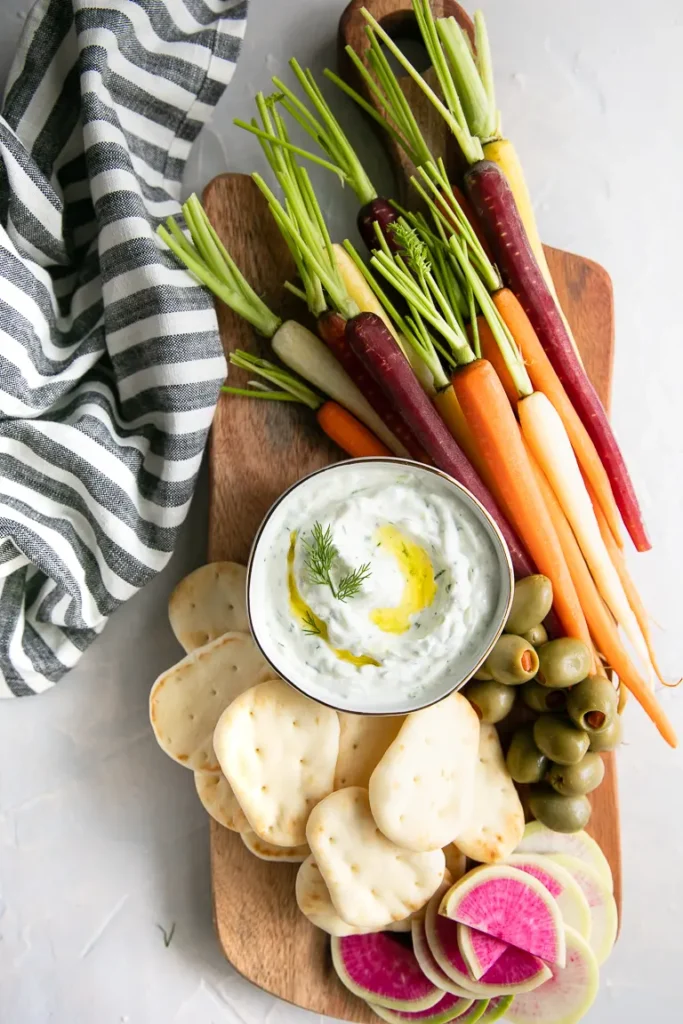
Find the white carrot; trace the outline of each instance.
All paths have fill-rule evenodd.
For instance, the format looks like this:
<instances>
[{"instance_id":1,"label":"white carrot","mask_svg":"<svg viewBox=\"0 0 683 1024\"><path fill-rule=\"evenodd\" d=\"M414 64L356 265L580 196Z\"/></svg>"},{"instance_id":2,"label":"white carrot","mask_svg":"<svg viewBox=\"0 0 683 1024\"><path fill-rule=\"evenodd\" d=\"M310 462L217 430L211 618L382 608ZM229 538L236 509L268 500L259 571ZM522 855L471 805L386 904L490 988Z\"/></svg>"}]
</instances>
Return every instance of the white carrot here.
<instances>
[{"instance_id":1,"label":"white carrot","mask_svg":"<svg viewBox=\"0 0 683 1024\"><path fill-rule=\"evenodd\" d=\"M606 604L628 637L652 677L652 672L647 647L616 570L603 541L590 497L586 489L576 458L562 422L554 407L543 393L536 392L518 403L517 407L523 435L552 487L572 528L597 586Z\"/></svg>"},{"instance_id":2,"label":"white carrot","mask_svg":"<svg viewBox=\"0 0 683 1024\"><path fill-rule=\"evenodd\" d=\"M345 408L364 424L396 455L404 458L409 457L407 450L386 426L325 344L308 329L296 321L287 320L277 330L271 340L272 348L282 362Z\"/></svg>"}]
</instances>

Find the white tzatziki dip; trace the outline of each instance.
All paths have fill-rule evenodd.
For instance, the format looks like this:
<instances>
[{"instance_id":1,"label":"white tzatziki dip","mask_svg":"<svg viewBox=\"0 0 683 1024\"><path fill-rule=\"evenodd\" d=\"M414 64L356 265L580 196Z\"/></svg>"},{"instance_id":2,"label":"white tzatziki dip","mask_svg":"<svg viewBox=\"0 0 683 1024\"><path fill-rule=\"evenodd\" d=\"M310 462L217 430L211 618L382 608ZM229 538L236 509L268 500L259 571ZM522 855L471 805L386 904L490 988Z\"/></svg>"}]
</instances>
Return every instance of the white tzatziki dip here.
<instances>
[{"instance_id":1,"label":"white tzatziki dip","mask_svg":"<svg viewBox=\"0 0 683 1024\"><path fill-rule=\"evenodd\" d=\"M309 695L344 709L378 712L427 704L466 679L498 634L507 609L511 585L503 544L481 509L446 477L419 466L370 460L340 464L304 480L276 505L257 540L250 569L249 600L253 634L277 671Z\"/></svg>"}]
</instances>

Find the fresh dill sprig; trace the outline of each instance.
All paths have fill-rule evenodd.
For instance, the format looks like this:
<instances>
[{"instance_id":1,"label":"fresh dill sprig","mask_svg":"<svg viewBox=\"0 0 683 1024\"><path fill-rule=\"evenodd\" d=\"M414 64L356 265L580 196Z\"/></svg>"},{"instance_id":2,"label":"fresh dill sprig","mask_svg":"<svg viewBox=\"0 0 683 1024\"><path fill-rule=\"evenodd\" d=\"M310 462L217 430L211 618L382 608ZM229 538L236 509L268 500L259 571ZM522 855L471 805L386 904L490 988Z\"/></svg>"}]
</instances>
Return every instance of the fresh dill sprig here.
<instances>
[{"instance_id":1,"label":"fresh dill sprig","mask_svg":"<svg viewBox=\"0 0 683 1024\"><path fill-rule=\"evenodd\" d=\"M357 595L361 589L363 583L371 574L370 563L365 563L358 568L354 570L342 578L337 585L337 591L336 595L339 600L344 601Z\"/></svg>"},{"instance_id":2,"label":"fresh dill sprig","mask_svg":"<svg viewBox=\"0 0 683 1024\"><path fill-rule=\"evenodd\" d=\"M428 273L431 269L431 262L426 244L415 229L405 220L401 218L392 225L392 235L405 251L404 256L409 267L417 274Z\"/></svg>"},{"instance_id":3,"label":"fresh dill sprig","mask_svg":"<svg viewBox=\"0 0 683 1024\"><path fill-rule=\"evenodd\" d=\"M348 573L335 585L331 575L332 566L339 553L333 542L331 525L324 528L320 522L316 522L312 528L310 541L301 538L306 554L304 562L309 582L315 585L327 585L336 599L344 601L358 594L364 581L371 575L370 563L365 563L359 568Z\"/></svg>"},{"instance_id":4,"label":"fresh dill sprig","mask_svg":"<svg viewBox=\"0 0 683 1024\"><path fill-rule=\"evenodd\" d=\"M338 552L332 540L332 531L329 525L324 530L320 522L316 522L312 529L310 542L302 538L302 542L306 551L305 565L310 583L317 585L328 585L336 598L335 589L330 574L331 567L334 561L338 556Z\"/></svg>"},{"instance_id":5,"label":"fresh dill sprig","mask_svg":"<svg viewBox=\"0 0 683 1024\"><path fill-rule=\"evenodd\" d=\"M303 631L306 635L321 635L321 630L314 618L312 613L309 609L303 617L304 626Z\"/></svg>"}]
</instances>

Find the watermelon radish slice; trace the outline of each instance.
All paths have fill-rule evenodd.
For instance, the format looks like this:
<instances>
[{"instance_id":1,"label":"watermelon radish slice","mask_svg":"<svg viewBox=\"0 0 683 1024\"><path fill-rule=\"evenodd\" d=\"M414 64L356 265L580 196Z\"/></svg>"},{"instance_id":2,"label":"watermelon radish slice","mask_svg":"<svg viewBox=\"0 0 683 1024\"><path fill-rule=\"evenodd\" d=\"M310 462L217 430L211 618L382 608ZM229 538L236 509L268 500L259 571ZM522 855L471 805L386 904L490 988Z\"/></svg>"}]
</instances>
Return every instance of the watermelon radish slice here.
<instances>
[{"instance_id":1,"label":"watermelon radish slice","mask_svg":"<svg viewBox=\"0 0 683 1024\"><path fill-rule=\"evenodd\" d=\"M536 820L526 824L523 839L513 853L563 854L574 856L592 865L602 875L610 890L613 891L613 880L610 866L598 843L584 831L568 834L554 832Z\"/></svg>"},{"instance_id":2,"label":"watermelon radish slice","mask_svg":"<svg viewBox=\"0 0 683 1024\"><path fill-rule=\"evenodd\" d=\"M565 923L576 930L584 939L589 940L592 923L590 907L582 890L571 874L551 857L534 854L516 854L509 857L506 863L535 877L545 886L555 899Z\"/></svg>"},{"instance_id":3,"label":"watermelon radish slice","mask_svg":"<svg viewBox=\"0 0 683 1024\"><path fill-rule=\"evenodd\" d=\"M432 1007L418 1012L408 1012L392 1010L367 1002L370 1009L380 1017L391 1024L401 1024L414 1021L423 1024L445 1024L455 1019L464 1024L465 1020L477 1020L484 1011L485 1007L480 1002L476 1003L471 999L464 999L452 994L447 993ZM469 1010L474 1007L479 1011L473 1019L467 1016Z\"/></svg>"},{"instance_id":4,"label":"watermelon radish slice","mask_svg":"<svg viewBox=\"0 0 683 1024\"><path fill-rule=\"evenodd\" d=\"M572 856L553 854L546 859L561 866L571 874L581 889L587 901L591 917L591 928L588 942L599 965L603 964L610 955L616 939L618 928L618 913L614 896L605 883L604 878L593 865Z\"/></svg>"},{"instance_id":5,"label":"watermelon radish slice","mask_svg":"<svg viewBox=\"0 0 683 1024\"><path fill-rule=\"evenodd\" d=\"M469 927L463 924L458 924L458 942L461 953L471 976L476 980L480 979L499 958L507 947L506 943L485 933Z\"/></svg>"},{"instance_id":6,"label":"watermelon radish slice","mask_svg":"<svg viewBox=\"0 0 683 1024\"><path fill-rule=\"evenodd\" d=\"M424 917L420 917L413 920L412 929L413 951L423 972L432 983L445 992L465 998L472 998L472 994L465 988L456 984L441 968L434 957L427 942ZM437 906L447 887L435 899Z\"/></svg>"},{"instance_id":7,"label":"watermelon radish slice","mask_svg":"<svg viewBox=\"0 0 683 1024\"><path fill-rule=\"evenodd\" d=\"M599 988L599 972L596 960L590 948L583 938L568 926L566 932L567 959L565 968L552 967L552 978L536 990L516 996L510 1008L506 1010L506 1020L514 1024L577 1024L593 1004Z\"/></svg>"},{"instance_id":8,"label":"watermelon radish slice","mask_svg":"<svg viewBox=\"0 0 683 1024\"><path fill-rule=\"evenodd\" d=\"M550 963L564 964L564 926L557 903L545 887L535 878L517 869L501 865L480 867L470 872L452 887L441 901L440 914L492 936Z\"/></svg>"},{"instance_id":9,"label":"watermelon radish slice","mask_svg":"<svg viewBox=\"0 0 683 1024\"><path fill-rule=\"evenodd\" d=\"M432 1007L442 999L443 993L423 974L412 950L391 934L382 932L341 937L331 936L331 950L333 964L341 982L354 994L365 1000L388 1009L415 1012Z\"/></svg>"},{"instance_id":10,"label":"watermelon radish slice","mask_svg":"<svg viewBox=\"0 0 683 1024\"><path fill-rule=\"evenodd\" d=\"M551 977L550 970L542 961L520 949L509 947L481 979L475 981L469 976L466 964L460 952L458 942L458 928L456 923L438 913L439 895L438 891L428 903L425 918L425 932L430 949L440 968L457 985L482 998L512 994L533 989Z\"/></svg>"},{"instance_id":11,"label":"watermelon radish slice","mask_svg":"<svg viewBox=\"0 0 683 1024\"><path fill-rule=\"evenodd\" d=\"M489 1000L487 1008L479 1019L479 1024L493 1024L502 1018L512 1003L514 998L510 995L508 996L496 997Z\"/></svg>"}]
</instances>

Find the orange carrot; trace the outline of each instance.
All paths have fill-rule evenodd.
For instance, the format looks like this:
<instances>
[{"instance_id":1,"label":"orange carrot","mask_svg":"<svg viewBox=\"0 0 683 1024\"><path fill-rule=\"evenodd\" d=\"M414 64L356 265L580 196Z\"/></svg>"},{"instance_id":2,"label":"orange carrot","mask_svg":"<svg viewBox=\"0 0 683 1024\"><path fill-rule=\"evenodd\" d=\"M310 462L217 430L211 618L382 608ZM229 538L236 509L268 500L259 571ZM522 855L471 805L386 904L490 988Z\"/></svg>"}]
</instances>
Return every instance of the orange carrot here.
<instances>
[{"instance_id":1,"label":"orange carrot","mask_svg":"<svg viewBox=\"0 0 683 1024\"><path fill-rule=\"evenodd\" d=\"M316 419L326 435L349 455L354 458L377 456L392 456L390 450L366 427L347 410L336 402L328 400L316 411Z\"/></svg>"},{"instance_id":2,"label":"orange carrot","mask_svg":"<svg viewBox=\"0 0 683 1024\"><path fill-rule=\"evenodd\" d=\"M510 403L515 408L520 395L515 385L503 355L487 321L483 316L478 316L477 321L482 357L490 362L494 368L503 386Z\"/></svg>"},{"instance_id":3,"label":"orange carrot","mask_svg":"<svg viewBox=\"0 0 683 1024\"><path fill-rule=\"evenodd\" d=\"M677 747L677 738L674 729L649 686L640 677L623 646L615 623L599 593L571 528L548 481L535 460L530 456L537 482L552 521L588 622L589 628L598 649L622 682L639 702L668 744L673 747Z\"/></svg>"},{"instance_id":4,"label":"orange carrot","mask_svg":"<svg viewBox=\"0 0 683 1024\"><path fill-rule=\"evenodd\" d=\"M554 528L540 492L514 414L494 369L488 361L481 359L469 364L455 373L453 380L454 389L482 456L489 466L512 513L515 527L539 571L549 577L553 585L554 606L567 636L581 638L592 651L589 631Z\"/></svg>"},{"instance_id":5,"label":"orange carrot","mask_svg":"<svg viewBox=\"0 0 683 1024\"><path fill-rule=\"evenodd\" d=\"M623 552L617 547L601 506L589 481L585 480L586 486L593 505L598 524L605 546L618 574L628 601L637 621L644 639L652 666L660 682L666 686L676 686L681 680L674 684L668 682L664 679L658 664L651 631L649 616L647 610L628 570Z\"/></svg>"},{"instance_id":6,"label":"orange carrot","mask_svg":"<svg viewBox=\"0 0 683 1024\"><path fill-rule=\"evenodd\" d=\"M608 476L591 438L574 408L560 380L543 348L527 315L513 292L504 287L493 295L494 304L511 333L521 352L534 389L543 392L555 408L562 421L584 475L593 487L615 540L619 547L623 547L619 514Z\"/></svg>"}]
</instances>

